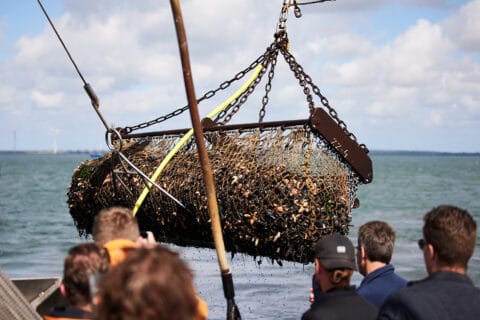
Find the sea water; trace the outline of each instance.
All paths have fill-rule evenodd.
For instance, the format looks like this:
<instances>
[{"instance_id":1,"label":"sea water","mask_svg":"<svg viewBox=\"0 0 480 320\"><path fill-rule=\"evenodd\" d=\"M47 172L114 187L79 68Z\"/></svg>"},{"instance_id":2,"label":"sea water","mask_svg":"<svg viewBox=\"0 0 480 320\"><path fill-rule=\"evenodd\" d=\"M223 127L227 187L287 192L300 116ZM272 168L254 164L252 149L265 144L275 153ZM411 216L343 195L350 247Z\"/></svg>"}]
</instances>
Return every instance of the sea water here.
<instances>
[{"instance_id":1,"label":"sea water","mask_svg":"<svg viewBox=\"0 0 480 320\"><path fill-rule=\"evenodd\" d=\"M80 163L89 158L89 154L15 154L1 153L0 158L0 267L10 278L43 277L61 277L63 260L68 248L78 243L92 239L80 238L71 218L66 204L68 188L73 170ZM440 204L452 204L467 209L480 225L480 156L464 155L433 155L415 154L403 155L387 153L372 155L374 178L372 183L360 186L358 195L361 205L352 211L353 219L349 238L355 242L358 228L362 223L375 219L384 220L393 226L398 233L393 262L398 273L410 280L419 279L426 276L422 254L416 244L421 235L422 219L425 212ZM235 301L244 319L298 319L309 306L308 298L311 276L314 270L313 264L306 265L284 262L282 267L270 263L268 259L254 259L249 256L238 254L232 258L228 256L235 287ZM172 247L181 253L194 271L196 287L199 294L209 305L210 319L225 319L226 305L215 251L211 249ZM477 238L477 247L469 265L468 273L476 285L480 287L480 239ZM352 282L358 285L363 277L355 272Z\"/></svg>"}]
</instances>

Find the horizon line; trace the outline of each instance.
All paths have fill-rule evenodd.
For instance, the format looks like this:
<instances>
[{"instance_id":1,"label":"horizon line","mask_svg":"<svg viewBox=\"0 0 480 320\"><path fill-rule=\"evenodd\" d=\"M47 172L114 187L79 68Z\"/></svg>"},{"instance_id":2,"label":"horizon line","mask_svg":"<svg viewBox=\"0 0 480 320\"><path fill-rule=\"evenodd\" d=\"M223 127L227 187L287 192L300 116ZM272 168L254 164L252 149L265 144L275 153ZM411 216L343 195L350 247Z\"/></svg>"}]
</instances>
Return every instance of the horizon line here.
<instances>
[{"instance_id":1,"label":"horizon line","mask_svg":"<svg viewBox=\"0 0 480 320\"><path fill-rule=\"evenodd\" d=\"M480 152L476 151L443 151L421 150L410 150L388 149L373 149L369 150L369 154L375 155L390 154L432 154L459 155L480 155ZM109 150L105 149L74 149L58 150L33 149L29 150L0 150L0 153L5 153L46 154L56 154L89 153L95 153L106 154L110 152Z\"/></svg>"}]
</instances>

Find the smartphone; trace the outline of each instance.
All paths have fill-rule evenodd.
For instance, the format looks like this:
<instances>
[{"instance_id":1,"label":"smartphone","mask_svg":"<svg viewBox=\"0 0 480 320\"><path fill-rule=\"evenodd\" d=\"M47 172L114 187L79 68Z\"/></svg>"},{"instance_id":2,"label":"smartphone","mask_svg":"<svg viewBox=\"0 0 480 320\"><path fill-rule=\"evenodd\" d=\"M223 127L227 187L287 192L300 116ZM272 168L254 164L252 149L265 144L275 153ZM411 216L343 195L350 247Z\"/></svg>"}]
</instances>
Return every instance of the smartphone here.
<instances>
[{"instance_id":1,"label":"smartphone","mask_svg":"<svg viewBox=\"0 0 480 320\"><path fill-rule=\"evenodd\" d=\"M94 272L89 275L89 284L90 296L92 300L91 302L94 303L96 300L96 296L98 292L98 286L104 274L100 272Z\"/></svg>"},{"instance_id":2,"label":"smartphone","mask_svg":"<svg viewBox=\"0 0 480 320\"><path fill-rule=\"evenodd\" d=\"M314 302L318 302L324 294L321 290L317 282L314 274L312 277L312 285L314 297Z\"/></svg>"}]
</instances>

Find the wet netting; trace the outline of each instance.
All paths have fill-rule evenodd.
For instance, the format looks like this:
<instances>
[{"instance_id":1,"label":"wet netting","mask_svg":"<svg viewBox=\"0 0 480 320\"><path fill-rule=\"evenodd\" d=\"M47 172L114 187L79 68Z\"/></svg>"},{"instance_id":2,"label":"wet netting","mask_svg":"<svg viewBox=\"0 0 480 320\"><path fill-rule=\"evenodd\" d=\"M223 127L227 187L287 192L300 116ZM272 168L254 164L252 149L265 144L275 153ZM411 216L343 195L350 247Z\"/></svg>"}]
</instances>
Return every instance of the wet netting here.
<instances>
[{"instance_id":1,"label":"wet netting","mask_svg":"<svg viewBox=\"0 0 480 320\"><path fill-rule=\"evenodd\" d=\"M307 263L313 261L313 245L322 235L338 232L344 234L348 233L351 220L351 213L360 179L351 166L345 163L336 151L307 120L304 125L285 127L259 128L206 131L205 136L216 185L226 249L232 253L240 252L255 256L264 256L276 261L286 260ZM195 142L193 136L171 160L164 170L159 181L161 187L185 206L181 207L165 193L153 187L137 214L141 228L154 231L158 240L185 246L213 247L205 190ZM123 161L114 152L101 158L90 160L80 165L74 173L69 193L70 212L81 234L90 233L94 216L102 208L114 205L133 207L144 186L142 178L125 170ZM151 176L170 150L178 143L182 135L166 135L159 137L132 138L124 147L124 155L139 169Z\"/></svg>"},{"instance_id":2,"label":"wet netting","mask_svg":"<svg viewBox=\"0 0 480 320\"><path fill-rule=\"evenodd\" d=\"M284 26L286 12L282 12L274 41L260 57L230 80L226 81L200 98L199 102L209 98L249 73L257 72L224 106L203 120L204 136L215 181L218 204L226 250L232 253L243 253L256 257L266 257L281 264L282 260L306 263L314 261L314 244L321 236L335 232L347 235L352 221L351 210L358 206L357 191L360 183L369 183L372 179L371 161L366 146L358 144L354 135L349 131L317 87L289 51L287 35ZM135 126L108 131L111 152L100 158L83 162L74 172L68 194L70 213L81 236L91 233L94 216L103 208L116 205L133 208L142 230L151 230L159 241L185 246L214 247L202 170L194 137L188 129L184 129L136 134L132 132L173 118L189 108L184 107L167 115ZM310 115L308 119L273 122L263 122L278 55L283 57L296 79L305 96ZM226 124L247 100L266 73L268 77L257 123L232 125ZM320 98L321 108L314 106L314 96Z\"/></svg>"}]
</instances>

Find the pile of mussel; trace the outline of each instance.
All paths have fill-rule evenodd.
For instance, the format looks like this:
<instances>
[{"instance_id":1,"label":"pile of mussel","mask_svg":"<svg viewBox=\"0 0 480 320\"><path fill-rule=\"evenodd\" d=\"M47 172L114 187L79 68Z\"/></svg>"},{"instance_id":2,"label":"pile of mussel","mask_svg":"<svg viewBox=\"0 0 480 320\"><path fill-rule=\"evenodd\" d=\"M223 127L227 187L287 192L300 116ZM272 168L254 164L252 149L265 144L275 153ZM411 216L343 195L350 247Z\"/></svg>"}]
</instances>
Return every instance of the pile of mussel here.
<instances>
[{"instance_id":1,"label":"pile of mussel","mask_svg":"<svg viewBox=\"0 0 480 320\"><path fill-rule=\"evenodd\" d=\"M304 126L293 130L248 130L229 133L205 132L207 147L215 181L218 205L226 250L232 254L243 253L256 257L266 257L281 264L282 259L306 264L314 260L314 243L323 235L335 232L347 234L351 223L351 210L353 206L359 180L349 166L343 163L321 138ZM158 178L157 183L167 192L181 202L182 207L159 189L152 187L136 215L141 229L153 231L158 241L184 246L213 247L209 215L203 177L193 137L170 161ZM145 180L131 170L115 151L100 158L83 162L74 171L67 199L71 215L81 236L91 233L94 216L102 209L116 205L132 208L145 186ZM121 151L133 164L150 177L177 141L179 137L163 137L156 139L137 139L125 144Z\"/></svg>"}]
</instances>

